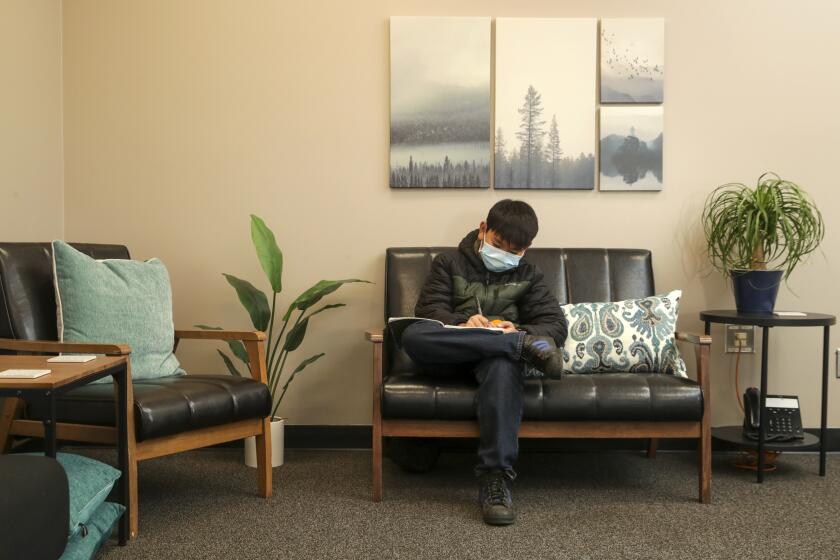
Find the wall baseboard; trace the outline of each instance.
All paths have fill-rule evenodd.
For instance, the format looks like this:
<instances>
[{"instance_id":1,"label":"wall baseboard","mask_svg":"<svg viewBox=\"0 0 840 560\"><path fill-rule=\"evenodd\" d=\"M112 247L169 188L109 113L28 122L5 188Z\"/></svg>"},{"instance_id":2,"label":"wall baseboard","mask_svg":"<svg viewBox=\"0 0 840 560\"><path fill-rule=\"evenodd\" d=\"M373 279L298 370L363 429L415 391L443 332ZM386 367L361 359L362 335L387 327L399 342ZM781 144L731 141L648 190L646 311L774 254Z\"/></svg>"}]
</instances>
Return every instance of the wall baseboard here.
<instances>
[{"instance_id":1,"label":"wall baseboard","mask_svg":"<svg viewBox=\"0 0 840 560\"><path fill-rule=\"evenodd\" d=\"M371 449L372 427L363 425L342 426L336 425L286 425L285 430L285 448L290 449ZM616 451L646 450L646 440L635 439L524 439L520 441L520 450L554 452L607 450ZM441 438L442 449L452 451L475 451L478 441L474 438ZM658 449L665 451L696 451L696 441L689 439L659 439ZM827 451L834 452L840 451L840 428L828 428ZM740 447L731 443L713 439L713 451L737 451ZM819 435L819 428L805 430L815 435ZM815 447L801 452L818 452L819 448Z\"/></svg>"}]
</instances>

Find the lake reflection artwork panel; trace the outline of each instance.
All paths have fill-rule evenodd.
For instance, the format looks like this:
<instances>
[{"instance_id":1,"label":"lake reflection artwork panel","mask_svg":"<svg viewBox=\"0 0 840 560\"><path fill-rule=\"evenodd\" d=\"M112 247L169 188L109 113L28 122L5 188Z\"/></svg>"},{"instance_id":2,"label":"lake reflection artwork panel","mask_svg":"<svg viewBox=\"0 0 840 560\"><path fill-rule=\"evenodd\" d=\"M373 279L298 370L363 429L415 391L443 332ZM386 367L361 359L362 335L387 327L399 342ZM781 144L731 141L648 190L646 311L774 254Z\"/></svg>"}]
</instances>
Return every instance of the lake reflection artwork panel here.
<instances>
[{"instance_id":1,"label":"lake reflection artwork panel","mask_svg":"<svg viewBox=\"0 0 840 560\"><path fill-rule=\"evenodd\" d=\"M489 17L395 17L390 17L391 110L390 133L390 184L391 188L450 187L489 188L491 107L490 54L491 23Z\"/></svg>"},{"instance_id":2,"label":"lake reflection artwork panel","mask_svg":"<svg viewBox=\"0 0 840 560\"><path fill-rule=\"evenodd\" d=\"M599 187L601 191L653 191L662 190L663 184L663 106L609 106L600 108L600 174Z\"/></svg>"}]
</instances>

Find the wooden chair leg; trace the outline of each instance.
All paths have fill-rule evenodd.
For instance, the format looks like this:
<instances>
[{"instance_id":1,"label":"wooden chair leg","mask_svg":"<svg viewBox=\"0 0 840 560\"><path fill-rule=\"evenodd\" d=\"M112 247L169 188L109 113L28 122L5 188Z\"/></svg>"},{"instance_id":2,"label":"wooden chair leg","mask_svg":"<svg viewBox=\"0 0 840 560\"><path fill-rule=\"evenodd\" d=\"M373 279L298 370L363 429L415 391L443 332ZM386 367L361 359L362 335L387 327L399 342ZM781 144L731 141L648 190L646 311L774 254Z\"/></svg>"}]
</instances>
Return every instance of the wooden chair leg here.
<instances>
[{"instance_id":1,"label":"wooden chair leg","mask_svg":"<svg viewBox=\"0 0 840 560\"><path fill-rule=\"evenodd\" d=\"M10 398L0 399L2 406L0 406L0 454L4 454L8 452L10 447L11 441L10 432L12 423L17 417L22 407L22 400L17 398Z\"/></svg>"},{"instance_id":2,"label":"wooden chair leg","mask_svg":"<svg viewBox=\"0 0 840 560\"><path fill-rule=\"evenodd\" d=\"M272 477L273 473L272 466L272 456L270 424L269 418L264 418L262 422L262 433L256 436L257 472L259 493L261 497L268 498L272 496Z\"/></svg>"},{"instance_id":3,"label":"wooden chair leg","mask_svg":"<svg viewBox=\"0 0 840 560\"><path fill-rule=\"evenodd\" d=\"M658 444L658 438L650 438L648 443L647 458L652 459L656 457L657 448Z\"/></svg>"},{"instance_id":4,"label":"wooden chair leg","mask_svg":"<svg viewBox=\"0 0 840 560\"><path fill-rule=\"evenodd\" d=\"M383 490L382 473L382 464L383 460L382 453L383 442L378 430L374 429L374 434L372 446L372 461L373 465L372 479L373 483L372 492L372 498L373 502L381 502Z\"/></svg>"}]
</instances>

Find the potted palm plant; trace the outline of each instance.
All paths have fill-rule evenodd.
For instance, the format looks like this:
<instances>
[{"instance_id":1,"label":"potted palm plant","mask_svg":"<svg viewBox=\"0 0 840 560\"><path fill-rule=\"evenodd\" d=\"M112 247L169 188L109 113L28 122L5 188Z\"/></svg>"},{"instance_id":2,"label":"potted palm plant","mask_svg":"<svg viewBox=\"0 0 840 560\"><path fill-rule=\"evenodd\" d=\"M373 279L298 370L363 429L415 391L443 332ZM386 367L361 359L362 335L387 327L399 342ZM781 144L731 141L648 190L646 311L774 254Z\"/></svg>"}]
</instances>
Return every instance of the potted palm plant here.
<instances>
[{"instance_id":1,"label":"potted palm plant","mask_svg":"<svg viewBox=\"0 0 840 560\"><path fill-rule=\"evenodd\" d=\"M709 257L714 268L731 277L737 311L745 313L769 313L773 311L779 285L783 279L787 280L791 273L804 258L818 247L824 237L824 226L821 214L811 198L800 186L773 173L765 173L759 177L755 189L740 183L727 183L716 188L707 198L702 217Z\"/></svg>"},{"instance_id":2,"label":"potted palm plant","mask_svg":"<svg viewBox=\"0 0 840 560\"><path fill-rule=\"evenodd\" d=\"M291 302L284 313L278 306L277 299L282 290L283 256L273 233L259 216L251 215L251 236L257 256L271 289L271 302L265 293L249 282L229 274L223 274L229 284L234 288L240 302L247 312L255 329L267 332L265 357L268 387L272 396L271 426L272 440L272 466L283 465L284 418L277 416L279 407L292 381L306 368L324 356L323 352L305 358L288 374L285 366L290 355L303 343L311 317L328 310L343 307L344 303L333 303L311 310L321 299L337 290L346 283L370 282L358 279L322 280L314 284ZM241 341L227 341L233 358L221 350L217 350L231 375L242 375L234 360L241 362L247 372L250 358ZM249 437L245 443L245 463L256 468L256 454L255 437ZM204 329L221 329L215 326L195 325ZM277 315L282 312L282 316L277 321Z\"/></svg>"}]
</instances>

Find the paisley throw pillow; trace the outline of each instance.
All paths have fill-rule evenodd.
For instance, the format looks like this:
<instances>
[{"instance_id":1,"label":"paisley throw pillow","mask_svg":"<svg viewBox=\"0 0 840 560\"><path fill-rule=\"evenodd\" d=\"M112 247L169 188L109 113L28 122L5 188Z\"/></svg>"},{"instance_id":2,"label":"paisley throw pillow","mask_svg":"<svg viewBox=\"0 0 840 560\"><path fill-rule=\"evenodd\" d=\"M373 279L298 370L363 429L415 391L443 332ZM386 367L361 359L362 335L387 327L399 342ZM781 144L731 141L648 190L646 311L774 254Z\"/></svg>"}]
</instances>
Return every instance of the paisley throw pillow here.
<instances>
[{"instance_id":1,"label":"paisley throw pillow","mask_svg":"<svg viewBox=\"0 0 840 560\"><path fill-rule=\"evenodd\" d=\"M674 290L667 294L615 302L581 303L561 305L569 324L567 339L563 347L564 370L569 373L634 372L644 373L651 372L664 373L687 377L685 364L678 351L675 341L675 333L681 290Z\"/></svg>"}]
</instances>

